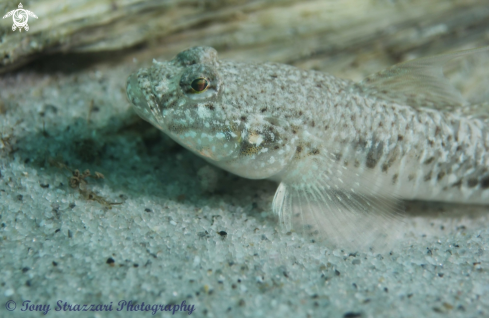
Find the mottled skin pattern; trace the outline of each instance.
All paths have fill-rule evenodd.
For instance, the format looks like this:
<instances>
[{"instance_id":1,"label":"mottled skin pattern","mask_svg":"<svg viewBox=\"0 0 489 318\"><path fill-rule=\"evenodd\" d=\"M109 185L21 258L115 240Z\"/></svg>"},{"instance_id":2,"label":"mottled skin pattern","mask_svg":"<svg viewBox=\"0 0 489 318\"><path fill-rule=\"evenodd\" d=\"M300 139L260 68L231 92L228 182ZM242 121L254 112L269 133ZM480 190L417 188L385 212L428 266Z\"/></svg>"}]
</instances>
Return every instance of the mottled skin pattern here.
<instances>
[{"instance_id":1,"label":"mottled skin pattern","mask_svg":"<svg viewBox=\"0 0 489 318\"><path fill-rule=\"evenodd\" d=\"M357 182L353 176L362 176L358 189L364 189L369 194L379 194L388 197L393 194L400 198L479 203L489 203L488 143L485 123L481 120L461 116L454 112L403 105L354 88L354 83L315 71L307 71L280 64L254 64L217 60L217 51L208 47L196 47L183 52L169 62L154 62L153 66L131 75L128 81L127 94L139 115L166 133L179 143L215 165L241 176L254 179L267 178L278 181L287 180L298 183L314 180L324 163L346 171L346 175L327 179L339 189L349 189L349 183ZM191 90L192 80L205 77L210 86L202 94ZM371 180L377 188L374 192L367 189Z\"/></svg>"}]
</instances>

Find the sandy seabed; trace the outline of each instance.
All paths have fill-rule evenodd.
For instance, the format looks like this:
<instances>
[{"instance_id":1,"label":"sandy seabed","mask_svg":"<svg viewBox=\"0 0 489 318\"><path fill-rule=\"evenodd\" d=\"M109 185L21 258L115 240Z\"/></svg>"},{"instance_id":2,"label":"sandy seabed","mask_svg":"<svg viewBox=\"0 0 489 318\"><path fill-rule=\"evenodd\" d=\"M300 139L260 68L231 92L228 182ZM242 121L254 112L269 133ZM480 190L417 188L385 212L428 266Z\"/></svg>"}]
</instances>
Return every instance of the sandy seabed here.
<instances>
[{"instance_id":1,"label":"sandy seabed","mask_svg":"<svg viewBox=\"0 0 489 318\"><path fill-rule=\"evenodd\" d=\"M70 72L23 69L0 77L0 274L0 317L39 317L40 313L28 310L50 307L47 315L63 317L151 317L156 307L155 317L174 315L186 316L193 307L192 317L405 317L487 317L489 313L489 280L488 269L489 215L486 207L408 203L407 235L394 250L382 253L335 249L295 233L283 233L270 211L276 184L266 181L244 180L213 168L176 144L135 115L125 97L125 82L129 73L139 67L140 63L126 63L116 66L98 64ZM133 307L119 311L121 301L132 302ZM30 305L44 305L23 310L25 300ZM72 179L74 169L80 170L80 176ZM102 310L83 313L83 308ZM105 178L91 178L100 172ZM82 175L87 168L92 176Z\"/></svg>"}]
</instances>

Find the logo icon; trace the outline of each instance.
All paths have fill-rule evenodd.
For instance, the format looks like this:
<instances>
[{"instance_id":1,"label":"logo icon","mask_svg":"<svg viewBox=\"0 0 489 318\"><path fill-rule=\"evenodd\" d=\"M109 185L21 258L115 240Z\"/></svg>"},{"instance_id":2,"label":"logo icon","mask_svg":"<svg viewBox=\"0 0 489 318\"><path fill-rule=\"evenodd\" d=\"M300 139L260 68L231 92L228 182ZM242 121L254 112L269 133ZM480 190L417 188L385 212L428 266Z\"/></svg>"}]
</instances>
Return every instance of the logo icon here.
<instances>
[{"instance_id":1,"label":"logo icon","mask_svg":"<svg viewBox=\"0 0 489 318\"><path fill-rule=\"evenodd\" d=\"M2 18L4 19L8 17L13 16L13 21L12 30L14 31L18 28L20 33L22 29L23 28L27 31L30 29L27 23L28 21L28 15L37 19L38 17L32 12L23 8L23 6L20 2L17 9L9 12Z\"/></svg>"}]
</instances>

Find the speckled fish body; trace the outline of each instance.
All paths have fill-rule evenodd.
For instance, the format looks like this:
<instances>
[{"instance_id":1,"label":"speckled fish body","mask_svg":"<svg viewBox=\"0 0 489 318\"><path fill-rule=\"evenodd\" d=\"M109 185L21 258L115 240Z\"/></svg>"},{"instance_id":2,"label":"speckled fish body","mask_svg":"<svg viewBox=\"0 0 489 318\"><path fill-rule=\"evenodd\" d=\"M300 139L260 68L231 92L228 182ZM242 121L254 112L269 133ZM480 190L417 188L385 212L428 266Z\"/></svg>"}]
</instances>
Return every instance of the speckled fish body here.
<instances>
[{"instance_id":1,"label":"speckled fish body","mask_svg":"<svg viewBox=\"0 0 489 318\"><path fill-rule=\"evenodd\" d=\"M281 64L255 64L218 60L216 51L208 47L196 47L183 52L169 62L156 62L148 69L142 69L128 78L127 93L138 114L190 150L217 166L243 177L255 179L267 178L280 182L273 204L273 209L287 226L297 222L293 220L297 215L301 224L322 224L328 235L344 236L345 231L332 228L346 222L353 228L361 221L364 225L374 215L387 216L397 198L489 204L488 139L485 120L458 110L466 106L460 95L444 80L441 68L446 61L465 54L444 55L435 59L422 59L400 65L374 75L358 84L316 71L307 71Z\"/></svg>"}]
</instances>

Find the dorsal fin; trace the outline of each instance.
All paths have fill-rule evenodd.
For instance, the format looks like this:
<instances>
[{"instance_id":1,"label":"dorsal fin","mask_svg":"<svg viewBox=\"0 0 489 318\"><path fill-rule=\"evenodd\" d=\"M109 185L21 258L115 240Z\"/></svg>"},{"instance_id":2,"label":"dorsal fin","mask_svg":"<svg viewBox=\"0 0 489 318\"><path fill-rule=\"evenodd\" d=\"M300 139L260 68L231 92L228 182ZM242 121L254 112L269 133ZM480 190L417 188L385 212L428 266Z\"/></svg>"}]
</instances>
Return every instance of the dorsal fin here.
<instances>
[{"instance_id":1,"label":"dorsal fin","mask_svg":"<svg viewBox=\"0 0 489 318\"><path fill-rule=\"evenodd\" d=\"M395 65L387 69L369 76L359 83L354 85L355 90L384 99L417 108L426 107L441 110L450 110L468 104L461 94L448 80L444 75L443 68L446 64L454 59L481 52L489 51L489 46L487 47L479 48L443 54L434 56L416 59Z\"/></svg>"}]
</instances>

